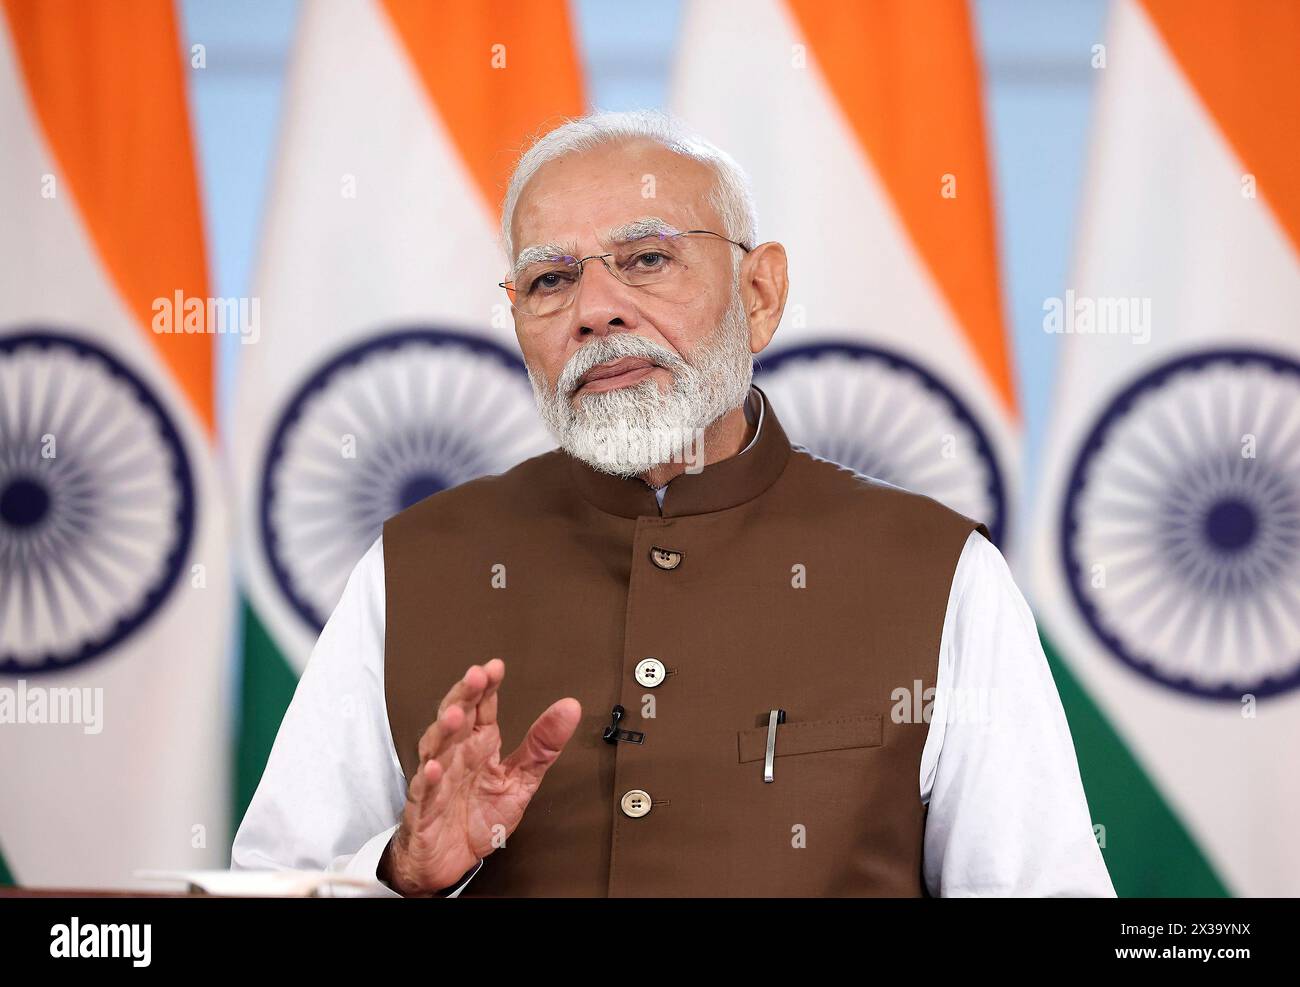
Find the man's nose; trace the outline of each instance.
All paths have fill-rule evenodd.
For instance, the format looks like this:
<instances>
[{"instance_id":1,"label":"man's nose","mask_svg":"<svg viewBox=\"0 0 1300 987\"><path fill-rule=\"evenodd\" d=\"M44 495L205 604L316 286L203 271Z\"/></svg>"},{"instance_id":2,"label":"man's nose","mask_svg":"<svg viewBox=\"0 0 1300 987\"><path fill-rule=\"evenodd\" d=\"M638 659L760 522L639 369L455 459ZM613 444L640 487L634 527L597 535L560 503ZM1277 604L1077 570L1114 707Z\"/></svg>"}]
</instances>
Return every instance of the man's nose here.
<instances>
[{"instance_id":1,"label":"man's nose","mask_svg":"<svg viewBox=\"0 0 1300 987\"><path fill-rule=\"evenodd\" d=\"M579 337L602 336L614 332L632 330L637 322L635 308L632 302L632 293L635 289L619 281L598 257L585 261L576 289L572 315L575 336Z\"/></svg>"}]
</instances>

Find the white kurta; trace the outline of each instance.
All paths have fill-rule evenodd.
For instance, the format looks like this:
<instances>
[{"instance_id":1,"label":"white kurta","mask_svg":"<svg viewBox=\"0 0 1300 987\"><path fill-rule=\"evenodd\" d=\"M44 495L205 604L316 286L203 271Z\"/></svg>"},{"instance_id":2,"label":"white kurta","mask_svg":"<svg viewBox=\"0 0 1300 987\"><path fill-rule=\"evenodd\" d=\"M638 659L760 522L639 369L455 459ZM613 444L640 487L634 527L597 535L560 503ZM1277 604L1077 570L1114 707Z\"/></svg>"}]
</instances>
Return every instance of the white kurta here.
<instances>
[{"instance_id":1,"label":"white kurta","mask_svg":"<svg viewBox=\"0 0 1300 987\"><path fill-rule=\"evenodd\" d=\"M926 887L933 896L1112 896L1116 895L1095 839L1066 718L1029 609L997 547L972 531L956 564L941 636L934 703L917 781L921 800L928 805L922 858ZM407 786L391 737L384 690L385 588L382 539L378 539L354 568L341 599L316 644L279 731L264 774L234 841L231 866L252 869L306 868L374 878L378 862L401 817ZM899 705L904 715L916 707L911 697ZM510 702L508 681L501 701Z\"/></svg>"}]
</instances>

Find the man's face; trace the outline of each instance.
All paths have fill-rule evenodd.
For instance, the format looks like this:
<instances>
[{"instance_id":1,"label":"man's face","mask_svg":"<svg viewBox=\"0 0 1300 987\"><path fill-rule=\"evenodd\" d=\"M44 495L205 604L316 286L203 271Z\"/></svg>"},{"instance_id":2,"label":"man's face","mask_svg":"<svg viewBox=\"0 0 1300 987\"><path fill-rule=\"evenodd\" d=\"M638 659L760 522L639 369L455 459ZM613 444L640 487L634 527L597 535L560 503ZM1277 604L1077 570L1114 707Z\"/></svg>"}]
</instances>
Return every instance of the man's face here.
<instances>
[{"instance_id":1,"label":"man's face","mask_svg":"<svg viewBox=\"0 0 1300 987\"><path fill-rule=\"evenodd\" d=\"M609 472L632 476L658 464L639 454L609 457L609 449L595 450L596 429L702 429L744 400L751 368L749 333L732 265L738 248L716 237L686 237L691 269L680 290L638 288L618 281L598 260L587 261L570 306L541 318L515 311L516 332L544 418L568 451ZM532 246L555 245L574 258L618 250L610 233L649 219L679 231L706 230L726 234L720 216L708 200L716 180L711 169L647 141L601 147L565 156L542 167L522 190L511 225L517 257Z\"/></svg>"}]
</instances>

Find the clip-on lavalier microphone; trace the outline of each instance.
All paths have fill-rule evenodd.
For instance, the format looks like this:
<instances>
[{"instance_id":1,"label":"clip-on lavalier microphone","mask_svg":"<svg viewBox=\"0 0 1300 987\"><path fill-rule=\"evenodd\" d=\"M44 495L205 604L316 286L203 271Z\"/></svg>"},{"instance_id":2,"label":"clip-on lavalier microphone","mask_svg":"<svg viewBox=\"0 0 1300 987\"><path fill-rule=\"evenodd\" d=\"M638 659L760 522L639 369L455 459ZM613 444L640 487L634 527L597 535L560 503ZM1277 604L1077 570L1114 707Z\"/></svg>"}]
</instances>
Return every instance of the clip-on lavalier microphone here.
<instances>
[{"instance_id":1,"label":"clip-on lavalier microphone","mask_svg":"<svg viewBox=\"0 0 1300 987\"><path fill-rule=\"evenodd\" d=\"M601 738L607 743L612 744L622 741L639 744L643 743L645 736L644 732L624 730L619 728L619 723L625 714L623 705L615 704L611 712L612 720L611 725L605 728Z\"/></svg>"}]
</instances>

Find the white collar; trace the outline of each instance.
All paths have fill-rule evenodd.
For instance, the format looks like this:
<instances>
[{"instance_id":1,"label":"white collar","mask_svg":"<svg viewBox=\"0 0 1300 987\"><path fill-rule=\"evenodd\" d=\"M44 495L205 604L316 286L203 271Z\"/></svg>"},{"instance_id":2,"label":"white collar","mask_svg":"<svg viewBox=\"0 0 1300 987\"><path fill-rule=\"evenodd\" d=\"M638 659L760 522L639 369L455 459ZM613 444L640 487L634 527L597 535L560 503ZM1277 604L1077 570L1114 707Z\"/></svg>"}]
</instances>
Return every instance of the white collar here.
<instances>
[{"instance_id":1,"label":"white collar","mask_svg":"<svg viewBox=\"0 0 1300 987\"><path fill-rule=\"evenodd\" d=\"M752 388L743 406L747 423L755 426L754 435L738 455L742 455L750 450L755 444L762 426L765 412L765 403L761 391ZM659 506L662 510L667 485L655 488L654 493ZM753 408L756 403L757 409Z\"/></svg>"},{"instance_id":2,"label":"white collar","mask_svg":"<svg viewBox=\"0 0 1300 987\"><path fill-rule=\"evenodd\" d=\"M755 434L740 454L749 451L755 444L762 426L765 409L765 402L761 391L751 389L749 397L745 402L744 409L747 422L755 426ZM756 413L753 407L755 403L758 407Z\"/></svg>"}]
</instances>

